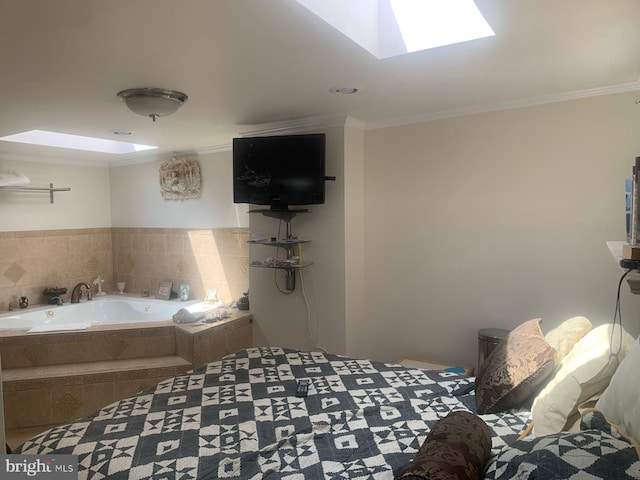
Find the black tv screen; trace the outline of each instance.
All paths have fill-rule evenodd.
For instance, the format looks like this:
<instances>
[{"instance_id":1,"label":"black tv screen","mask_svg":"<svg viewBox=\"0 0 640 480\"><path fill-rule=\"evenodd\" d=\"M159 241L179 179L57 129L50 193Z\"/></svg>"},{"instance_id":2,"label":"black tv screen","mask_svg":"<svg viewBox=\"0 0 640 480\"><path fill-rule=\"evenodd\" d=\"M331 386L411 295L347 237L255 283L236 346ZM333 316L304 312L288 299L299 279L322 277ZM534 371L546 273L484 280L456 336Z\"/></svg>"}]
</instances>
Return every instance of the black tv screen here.
<instances>
[{"instance_id":1,"label":"black tv screen","mask_svg":"<svg viewBox=\"0 0 640 480\"><path fill-rule=\"evenodd\" d=\"M287 209L289 205L300 205L323 204L325 196L325 134L305 134L278 136L233 138L233 181L234 203L245 203L261 205L269 205L271 209Z\"/></svg>"}]
</instances>

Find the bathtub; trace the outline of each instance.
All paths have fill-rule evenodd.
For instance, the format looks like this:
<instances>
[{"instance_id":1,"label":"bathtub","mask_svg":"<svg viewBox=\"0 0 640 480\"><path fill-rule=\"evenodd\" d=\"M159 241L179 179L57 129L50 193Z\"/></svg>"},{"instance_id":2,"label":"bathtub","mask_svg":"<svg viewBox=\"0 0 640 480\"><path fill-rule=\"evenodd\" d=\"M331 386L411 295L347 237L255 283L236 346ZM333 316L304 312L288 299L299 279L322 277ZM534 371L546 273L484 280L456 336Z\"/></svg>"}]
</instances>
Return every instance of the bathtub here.
<instances>
[{"instance_id":1,"label":"bathtub","mask_svg":"<svg viewBox=\"0 0 640 480\"><path fill-rule=\"evenodd\" d=\"M125 324L171 320L173 315L181 308L191 305L197 302L181 302L161 300L149 298L124 297L117 295L108 295L95 298L91 301L85 301L75 304L66 304L61 306L49 305L17 310L0 315L0 330L26 330L33 333L40 332L75 330L82 330L94 325Z\"/></svg>"}]
</instances>

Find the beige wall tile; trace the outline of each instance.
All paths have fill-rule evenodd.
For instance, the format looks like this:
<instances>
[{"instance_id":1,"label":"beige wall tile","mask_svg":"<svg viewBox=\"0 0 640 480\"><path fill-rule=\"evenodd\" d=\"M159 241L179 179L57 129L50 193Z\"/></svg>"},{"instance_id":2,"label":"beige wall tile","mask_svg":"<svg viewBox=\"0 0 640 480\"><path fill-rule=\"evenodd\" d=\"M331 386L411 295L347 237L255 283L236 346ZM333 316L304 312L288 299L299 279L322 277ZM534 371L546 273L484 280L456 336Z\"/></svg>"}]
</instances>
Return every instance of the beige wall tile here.
<instances>
[{"instance_id":1,"label":"beige wall tile","mask_svg":"<svg viewBox=\"0 0 640 480\"><path fill-rule=\"evenodd\" d=\"M174 232L166 235L166 247L167 251L176 254L181 254L185 253L185 245L186 235L181 232Z\"/></svg>"},{"instance_id":2,"label":"beige wall tile","mask_svg":"<svg viewBox=\"0 0 640 480\"><path fill-rule=\"evenodd\" d=\"M249 281L248 265L249 259L247 240L249 235L248 229L205 229L201 230L152 228L87 229L5 232L0 237L0 313L6 310L9 301L16 303L19 296L28 295L32 305L45 302L49 299L41 293L47 287L59 286L68 288L67 301L74 285L82 281L89 283L99 274L105 278L104 291L115 291L115 281L127 282L127 292L138 293L146 289L154 296L159 281L172 281L177 286L183 282L192 285L193 298L203 298L209 289L217 289L221 300L230 302L248 289Z\"/></svg>"},{"instance_id":3,"label":"beige wall tile","mask_svg":"<svg viewBox=\"0 0 640 480\"><path fill-rule=\"evenodd\" d=\"M44 425L52 423L51 418L51 390L48 388L37 388L39 389L22 390L7 392L6 390L4 394L5 427L9 429L30 425Z\"/></svg>"},{"instance_id":4,"label":"beige wall tile","mask_svg":"<svg viewBox=\"0 0 640 480\"><path fill-rule=\"evenodd\" d=\"M0 238L0 262L7 261L13 261L18 255L20 247L19 244L19 240L13 237L7 237L3 238Z\"/></svg>"},{"instance_id":5,"label":"beige wall tile","mask_svg":"<svg viewBox=\"0 0 640 480\"><path fill-rule=\"evenodd\" d=\"M85 401L84 396L84 388L80 385L73 386L51 387L51 421L47 423L60 423L80 417L82 414ZM31 423L31 425L36 425L36 423Z\"/></svg>"},{"instance_id":6,"label":"beige wall tile","mask_svg":"<svg viewBox=\"0 0 640 480\"><path fill-rule=\"evenodd\" d=\"M133 253L133 240L131 234L123 233L114 234L114 251L120 254L129 253Z\"/></svg>"},{"instance_id":7,"label":"beige wall tile","mask_svg":"<svg viewBox=\"0 0 640 480\"><path fill-rule=\"evenodd\" d=\"M167 254L167 249L166 234L156 234L154 235L150 235L148 241L149 253L156 254Z\"/></svg>"},{"instance_id":8,"label":"beige wall tile","mask_svg":"<svg viewBox=\"0 0 640 480\"><path fill-rule=\"evenodd\" d=\"M109 232L102 233L95 233L91 235L92 243L92 247L91 247L94 252L108 252L110 255L112 251L112 234Z\"/></svg>"},{"instance_id":9,"label":"beige wall tile","mask_svg":"<svg viewBox=\"0 0 640 480\"><path fill-rule=\"evenodd\" d=\"M132 234L132 249L133 253L137 255L142 254L147 254L149 251L149 235L139 234Z\"/></svg>"},{"instance_id":10,"label":"beige wall tile","mask_svg":"<svg viewBox=\"0 0 640 480\"><path fill-rule=\"evenodd\" d=\"M15 368L8 375L5 391L5 409L8 429L63 422L91 414L110 403L150 387L165 379L190 369L186 363L167 360L168 356L177 353L188 361L200 364L214 360L240 349L253 346L251 319L245 316L192 332L177 328L173 324L144 329L63 333L44 335L21 335L0 337L2 359L4 368ZM101 359L116 359L144 357L143 361L137 360L122 370L122 362L89 363ZM59 365L69 362L62 375L59 366L52 369L58 373L51 378L51 368L41 366L49 363ZM38 365L38 367L21 370L15 367Z\"/></svg>"},{"instance_id":11,"label":"beige wall tile","mask_svg":"<svg viewBox=\"0 0 640 480\"><path fill-rule=\"evenodd\" d=\"M103 382L105 383L87 384L82 386L83 391L84 403L82 409L82 415L90 415L116 400L114 382Z\"/></svg>"}]
</instances>

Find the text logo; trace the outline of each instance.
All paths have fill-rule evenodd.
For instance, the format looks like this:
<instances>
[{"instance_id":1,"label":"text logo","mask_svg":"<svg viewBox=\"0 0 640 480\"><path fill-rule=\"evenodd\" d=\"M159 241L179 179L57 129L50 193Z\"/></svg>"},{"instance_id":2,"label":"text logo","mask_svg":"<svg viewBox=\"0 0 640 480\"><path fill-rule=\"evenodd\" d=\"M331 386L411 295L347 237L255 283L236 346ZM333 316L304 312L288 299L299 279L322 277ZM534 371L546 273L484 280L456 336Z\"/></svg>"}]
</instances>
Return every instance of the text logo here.
<instances>
[{"instance_id":1,"label":"text logo","mask_svg":"<svg viewBox=\"0 0 640 480\"><path fill-rule=\"evenodd\" d=\"M78 458L76 455L0 455L0 478L9 480L30 479L65 480L77 480Z\"/></svg>"}]
</instances>

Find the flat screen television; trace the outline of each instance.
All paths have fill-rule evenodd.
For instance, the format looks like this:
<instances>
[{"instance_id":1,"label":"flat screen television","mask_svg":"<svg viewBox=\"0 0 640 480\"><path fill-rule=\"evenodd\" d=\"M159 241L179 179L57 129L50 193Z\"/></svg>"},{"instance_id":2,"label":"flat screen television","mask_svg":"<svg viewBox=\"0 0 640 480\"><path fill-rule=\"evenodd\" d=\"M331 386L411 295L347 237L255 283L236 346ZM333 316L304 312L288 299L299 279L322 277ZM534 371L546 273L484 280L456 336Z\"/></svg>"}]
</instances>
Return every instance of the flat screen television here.
<instances>
[{"instance_id":1,"label":"flat screen television","mask_svg":"<svg viewBox=\"0 0 640 480\"><path fill-rule=\"evenodd\" d=\"M325 200L325 134L293 135L233 138L233 183L234 203L246 203L260 205L267 205L273 210L286 210L291 205L302 205L323 204Z\"/></svg>"}]
</instances>

